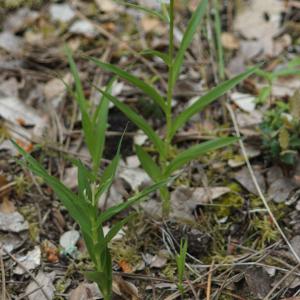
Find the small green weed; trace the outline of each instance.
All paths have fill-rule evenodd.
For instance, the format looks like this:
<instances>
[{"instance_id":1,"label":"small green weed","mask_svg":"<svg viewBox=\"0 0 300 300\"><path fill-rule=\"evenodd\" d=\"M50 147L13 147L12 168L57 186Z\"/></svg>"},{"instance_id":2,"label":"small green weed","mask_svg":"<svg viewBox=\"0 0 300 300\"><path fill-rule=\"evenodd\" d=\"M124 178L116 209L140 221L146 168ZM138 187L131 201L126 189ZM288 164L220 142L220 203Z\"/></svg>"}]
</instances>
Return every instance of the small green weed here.
<instances>
[{"instance_id":1,"label":"small green weed","mask_svg":"<svg viewBox=\"0 0 300 300\"><path fill-rule=\"evenodd\" d=\"M297 103L299 103L300 95L298 91L290 98L290 102L286 103L282 101L278 101L273 108L265 113L264 119L260 127L262 134L262 138L263 148L266 153L267 160L277 161L287 165L293 165L295 162L300 150L300 126L299 117L300 111Z\"/></svg>"},{"instance_id":2,"label":"small green weed","mask_svg":"<svg viewBox=\"0 0 300 300\"><path fill-rule=\"evenodd\" d=\"M184 288L183 284L184 276L185 266L187 251L188 243L186 239L181 239L180 244L180 249L179 254L176 255L177 270L178 276L178 288L183 298L184 292Z\"/></svg>"},{"instance_id":3,"label":"small green weed","mask_svg":"<svg viewBox=\"0 0 300 300\"><path fill-rule=\"evenodd\" d=\"M261 89L257 98L257 103L262 104L266 102L271 98L272 98L272 88L274 84L274 83L278 78L282 78L292 76L299 75L300 73L300 57L296 57L287 63L286 66L279 69L271 72L262 70L261 69L257 69L255 73L262 78L268 83L267 86L266 86Z\"/></svg>"}]
</instances>

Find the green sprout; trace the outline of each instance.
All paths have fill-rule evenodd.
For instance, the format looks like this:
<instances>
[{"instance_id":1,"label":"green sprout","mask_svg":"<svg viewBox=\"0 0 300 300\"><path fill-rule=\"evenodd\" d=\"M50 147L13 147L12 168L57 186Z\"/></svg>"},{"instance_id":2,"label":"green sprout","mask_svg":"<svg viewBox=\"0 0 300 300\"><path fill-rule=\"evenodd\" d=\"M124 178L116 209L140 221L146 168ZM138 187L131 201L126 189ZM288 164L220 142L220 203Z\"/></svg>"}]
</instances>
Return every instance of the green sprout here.
<instances>
[{"instance_id":1,"label":"green sprout","mask_svg":"<svg viewBox=\"0 0 300 300\"><path fill-rule=\"evenodd\" d=\"M186 239L181 239L180 244L180 249L179 254L176 255L176 259L178 276L178 288L183 298L184 291L184 287L183 284L185 267L187 251L188 243Z\"/></svg>"}]
</instances>

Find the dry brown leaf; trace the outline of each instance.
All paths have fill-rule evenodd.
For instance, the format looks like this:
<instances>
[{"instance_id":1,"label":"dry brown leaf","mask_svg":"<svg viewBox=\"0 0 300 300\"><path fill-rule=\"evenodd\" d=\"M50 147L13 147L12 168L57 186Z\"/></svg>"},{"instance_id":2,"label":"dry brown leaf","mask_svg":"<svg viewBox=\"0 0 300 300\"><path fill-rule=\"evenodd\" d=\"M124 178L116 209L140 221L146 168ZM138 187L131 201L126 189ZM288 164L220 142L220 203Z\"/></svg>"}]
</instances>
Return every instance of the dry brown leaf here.
<instances>
[{"instance_id":1,"label":"dry brown leaf","mask_svg":"<svg viewBox=\"0 0 300 300\"><path fill-rule=\"evenodd\" d=\"M239 49L240 45L238 38L236 38L233 34L228 32L224 32L223 34L222 32L221 40L223 47L230 50L235 50Z\"/></svg>"},{"instance_id":2,"label":"dry brown leaf","mask_svg":"<svg viewBox=\"0 0 300 300\"><path fill-rule=\"evenodd\" d=\"M143 29L146 33L151 32L158 29L161 25L159 20L154 18L152 18L148 16L143 16L141 20L141 25Z\"/></svg>"},{"instance_id":3,"label":"dry brown leaf","mask_svg":"<svg viewBox=\"0 0 300 300\"><path fill-rule=\"evenodd\" d=\"M118 276L114 276L113 281L113 291L118 295L122 297L127 300L139 300L141 299L138 294L138 290L136 286L130 282L129 281L125 281L122 277Z\"/></svg>"},{"instance_id":4,"label":"dry brown leaf","mask_svg":"<svg viewBox=\"0 0 300 300\"><path fill-rule=\"evenodd\" d=\"M85 300L98 299L102 299L103 297L96 284L97 283L90 283L92 284L85 283L81 283L78 287L72 290L70 294L68 299L71 300Z\"/></svg>"},{"instance_id":5,"label":"dry brown leaf","mask_svg":"<svg viewBox=\"0 0 300 300\"><path fill-rule=\"evenodd\" d=\"M16 209L14 203L12 201L11 202L7 196L4 196L2 201L0 205L0 211L3 213L11 213L16 211Z\"/></svg>"}]
</instances>

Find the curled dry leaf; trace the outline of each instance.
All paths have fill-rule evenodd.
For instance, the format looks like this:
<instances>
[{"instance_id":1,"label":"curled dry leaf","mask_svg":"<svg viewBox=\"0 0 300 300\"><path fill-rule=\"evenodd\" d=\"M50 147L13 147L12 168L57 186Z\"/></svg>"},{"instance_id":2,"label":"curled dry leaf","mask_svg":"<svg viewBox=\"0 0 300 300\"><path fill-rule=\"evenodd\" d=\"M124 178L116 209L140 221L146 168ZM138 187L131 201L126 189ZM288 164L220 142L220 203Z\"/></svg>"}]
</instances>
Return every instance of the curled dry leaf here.
<instances>
[{"instance_id":1,"label":"curled dry leaf","mask_svg":"<svg viewBox=\"0 0 300 300\"><path fill-rule=\"evenodd\" d=\"M114 276L113 279L113 291L118 295L127 300L140 300L140 299L137 287L132 283L128 281L125 281L122 277L118 276Z\"/></svg>"}]
</instances>

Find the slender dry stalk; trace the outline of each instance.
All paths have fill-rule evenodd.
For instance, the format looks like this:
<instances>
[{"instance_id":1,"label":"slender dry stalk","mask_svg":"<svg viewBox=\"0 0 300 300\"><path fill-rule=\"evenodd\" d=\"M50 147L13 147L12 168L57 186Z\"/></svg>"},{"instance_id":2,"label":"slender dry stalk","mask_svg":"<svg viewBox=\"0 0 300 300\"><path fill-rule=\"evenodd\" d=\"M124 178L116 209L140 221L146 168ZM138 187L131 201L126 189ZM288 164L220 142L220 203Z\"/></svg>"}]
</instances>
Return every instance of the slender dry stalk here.
<instances>
[{"instance_id":1,"label":"slender dry stalk","mask_svg":"<svg viewBox=\"0 0 300 300\"><path fill-rule=\"evenodd\" d=\"M212 280L212 276L214 264L214 259L211 264L208 276L207 289L206 295L206 299L209 300L211 299L211 290Z\"/></svg>"}]
</instances>

